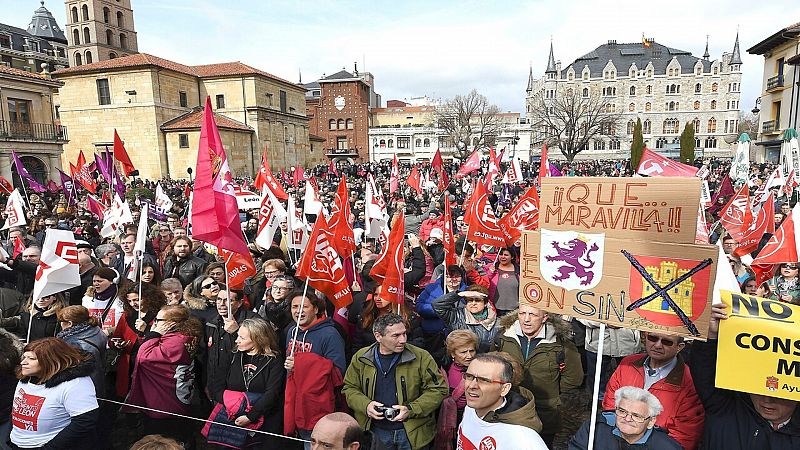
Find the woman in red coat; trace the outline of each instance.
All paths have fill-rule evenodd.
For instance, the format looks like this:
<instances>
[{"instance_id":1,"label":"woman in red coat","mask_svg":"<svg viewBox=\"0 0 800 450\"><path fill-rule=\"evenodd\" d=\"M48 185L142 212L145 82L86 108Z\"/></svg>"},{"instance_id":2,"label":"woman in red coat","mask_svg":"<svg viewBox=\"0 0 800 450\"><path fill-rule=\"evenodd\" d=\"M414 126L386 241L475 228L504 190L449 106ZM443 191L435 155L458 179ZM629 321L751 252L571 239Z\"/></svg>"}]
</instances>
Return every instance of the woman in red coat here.
<instances>
[{"instance_id":1,"label":"woman in red coat","mask_svg":"<svg viewBox=\"0 0 800 450\"><path fill-rule=\"evenodd\" d=\"M127 395L133 370L133 364L136 360L136 355L145 333L149 331L153 324L153 320L162 306L166 305L166 298L163 292L151 284L143 283L141 287L142 298L139 297L139 284L131 284L121 292L120 297L123 301L124 313L109 342L109 346L116 349L119 353L117 359L116 393L120 398Z\"/></svg>"}]
</instances>

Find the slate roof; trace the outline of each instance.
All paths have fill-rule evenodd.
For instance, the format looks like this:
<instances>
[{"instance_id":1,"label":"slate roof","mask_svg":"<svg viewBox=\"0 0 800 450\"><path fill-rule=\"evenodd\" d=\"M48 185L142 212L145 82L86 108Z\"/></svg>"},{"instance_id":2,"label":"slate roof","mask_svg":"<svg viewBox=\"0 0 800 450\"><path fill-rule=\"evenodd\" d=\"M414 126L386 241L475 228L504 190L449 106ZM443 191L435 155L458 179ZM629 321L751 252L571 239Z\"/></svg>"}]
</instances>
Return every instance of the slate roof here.
<instances>
[{"instance_id":1,"label":"slate roof","mask_svg":"<svg viewBox=\"0 0 800 450\"><path fill-rule=\"evenodd\" d=\"M44 1L42 0L39 8L35 10L27 30L30 34L41 38L55 40L65 44L67 43L67 39L64 33L51 13L44 5Z\"/></svg>"},{"instance_id":2,"label":"slate roof","mask_svg":"<svg viewBox=\"0 0 800 450\"><path fill-rule=\"evenodd\" d=\"M43 81L45 81L59 85L63 85L63 82L56 80L51 79L49 76L39 73L34 73L19 69L8 67L4 65L0 65L0 74L4 74L28 78Z\"/></svg>"},{"instance_id":3,"label":"slate roof","mask_svg":"<svg viewBox=\"0 0 800 450\"><path fill-rule=\"evenodd\" d=\"M5 24L0 23L0 30L9 34L11 39L11 49L19 51L24 51L25 38L38 42L42 54L46 50L52 50L53 48L52 44L43 36L32 36L27 30Z\"/></svg>"},{"instance_id":4,"label":"slate roof","mask_svg":"<svg viewBox=\"0 0 800 450\"><path fill-rule=\"evenodd\" d=\"M197 129L201 128L204 116L204 107L195 107L190 111L180 115L163 123L159 128L164 131L172 131L192 129ZM240 122L223 115L215 112L213 115L218 128L249 132L254 132L253 128Z\"/></svg>"},{"instance_id":5,"label":"slate roof","mask_svg":"<svg viewBox=\"0 0 800 450\"><path fill-rule=\"evenodd\" d=\"M585 66L589 67L591 78L602 77L605 67L611 59L619 74L626 74L631 64L635 63L638 69L642 71L651 61L656 74L663 74L673 57L677 58L681 66L682 73L692 73L697 60L702 63L704 72L710 71L711 61L705 60L692 56L692 52L671 48L653 41L650 48L645 48L642 43L633 43L603 44L590 52L578 58L574 62L562 69L561 78L566 80L569 67L573 67L576 74L576 78L580 78L582 71Z\"/></svg>"},{"instance_id":6,"label":"slate roof","mask_svg":"<svg viewBox=\"0 0 800 450\"><path fill-rule=\"evenodd\" d=\"M63 69L54 72L54 76L67 74L97 72L112 69L154 66L201 78L209 78L230 76L259 75L287 85L298 87L296 84L259 69L237 61L193 66L189 66L145 53L138 53L127 56Z\"/></svg>"}]
</instances>

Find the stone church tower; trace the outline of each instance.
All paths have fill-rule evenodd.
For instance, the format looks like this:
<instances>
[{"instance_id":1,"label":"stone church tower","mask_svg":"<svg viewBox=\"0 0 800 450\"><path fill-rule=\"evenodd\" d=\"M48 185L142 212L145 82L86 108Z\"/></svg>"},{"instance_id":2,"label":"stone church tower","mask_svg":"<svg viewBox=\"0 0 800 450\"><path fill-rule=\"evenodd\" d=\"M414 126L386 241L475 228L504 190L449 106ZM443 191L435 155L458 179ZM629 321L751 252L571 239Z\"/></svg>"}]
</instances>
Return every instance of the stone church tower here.
<instances>
[{"instance_id":1,"label":"stone church tower","mask_svg":"<svg viewBox=\"0 0 800 450\"><path fill-rule=\"evenodd\" d=\"M138 44L135 30L131 0L65 0L67 22L66 31L68 42L68 53L69 65L73 67L129 55L133 53L138 53Z\"/></svg>"}]
</instances>

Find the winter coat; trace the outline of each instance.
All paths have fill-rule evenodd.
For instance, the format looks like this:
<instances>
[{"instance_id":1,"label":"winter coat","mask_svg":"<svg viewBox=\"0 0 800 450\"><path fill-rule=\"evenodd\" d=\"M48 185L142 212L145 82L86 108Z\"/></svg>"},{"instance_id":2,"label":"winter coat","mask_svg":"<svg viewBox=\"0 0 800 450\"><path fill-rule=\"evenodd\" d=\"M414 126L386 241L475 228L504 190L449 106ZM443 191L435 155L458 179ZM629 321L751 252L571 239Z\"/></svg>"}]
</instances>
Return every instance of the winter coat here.
<instances>
[{"instance_id":1,"label":"winter coat","mask_svg":"<svg viewBox=\"0 0 800 450\"><path fill-rule=\"evenodd\" d=\"M81 284L72 288L67 291L66 298L69 305L80 305L85 294L88 288L92 286L93 277L96 272L101 266L101 262L93 257L92 260L94 266L84 272L80 273L80 280Z\"/></svg>"},{"instance_id":2,"label":"winter coat","mask_svg":"<svg viewBox=\"0 0 800 450\"><path fill-rule=\"evenodd\" d=\"M675 366L666 377L652 385L648 391L657 397L664 408L657 418L656 425L664 429L687 450L697 450L702 437L704 420L704 410L696 391L690 371L683 358L679 355ZM604 410L611 410L615 408L614 395L617 389L624 386L631 386L643 388L645 380L644 365L647 355L643 354L629 356L623 359L607 383L604 400L602 406Z\"/></svg>"},{"instance_id":3,"label":"winter coat","mask_svg":"<svg viewBox=\"0 0 800 450\"><path fill-rule=\"evenodd\" d=\"M8 372L4 373L0 372L0 424L9 421L10 417L14 394L16 387L17 379L13 365ZM23 345L16 336L0 327L0 340L12 347L16 353L16 362L21 357ZM4 366L11 366L7 363L13 358L11 354L1 354L0 357Z\"/></svg>"},{"instance_id":4,"label":"winter coat","mask_svg":"<svg viewBox=\"0 0 800 450\"><path fill-rule=\"evenodd\" d=\"M442 215L440 215L432 219L428 218L423 221L420 227L419 233L419 237L422 242L425 242L429 239L431 230L438 228L444 231L444 220Z\"/></svg>"},{"instance_id":5,"label":"winter coat","mask_svg":"<svg viewBox=\"0 0 800 450\"><path fill-rule=\"evenodd\" d=\"M173 277L178 278L181 283L184 287L188 286L196 277L202 275L208 262L202 259L192 255L185 259L178 261L176 256L173 255L166 259L164 264L163 277L164 279Z\"/></svg>"},{"instance_id":6,"label":"winter coat","mask_svg":"<svg viewBox=\"0 0 800 450\"><path fill-rule=\"evenodd\" d=\"M780 269L778 269L779 274L768 281L772 292L769 297L772 299L783 301L780 296L788 294L792 297L791 303L796 304L800 304L800 279L795 279L794 283L786 281L780 274Z\"/></svg>"},{"instance_id":7,"label":"winter coat","mask_svg":"<svg viewBox=\"0 0 800 450\"><path fill-rule=\"evenodd\" d=\"M189 308L193 316L196 317L204 324L208 321L213 320L218 314L216 307L215 302L211 302L204 297L197 297L191 294L191 286L187 286L184 290L183 300L185 305Z\"/></svg>"},{"instance_id":8,"label":"winter coat","mask_svg":"<svg viewBox=\"0 0 800 450\"><path fill-rule=\"evenodd\" d=\"M622 328L614 328L606 327L604 337L604 344L603 353L605 356L618 357L625 357L637 353L641 351L641 333L637 330ZM582 319L574 319L585 325L585 349L593 353L597 352L599 337L599 323Z\"/></svg>"},{"instance_id":9,"label":"winter coat","mask_svg":"<svg viewBox=\"0 0 800 450\"><path fill-rule=\"evenodd\" d=\"M224 364L231 359L236 347L235 342L238 336L238 329L232 333L229 333L224 330L224 322L222 317L218 314L214 320L205 323L204 343L206 347L206 366L208 385L214 383L213 377L217 375L219 365ZM260 318L257 314L242 307L240 307L233 316L238 324L241 324L244 320L254 318Z\"/></svg>"},{"instance_id":10,"label":"winter coat","mask_svg":"<svg viewBox=\"0 0 800 450\"><path fill-rule=\"evenodd\" d=\"M34 284L36 272L39 266L28 261L24 261L18 256L17 258L7 261L7 265L11 266L11 270L0 270L0 282L4 282L7 288L11 288L23 294L24 297L28 297L32 292Z\"/></svg>"},{"instance_id":11,"label":"winter coat","mask_svg":"<svg viewBox=\"0 0 800 450\"><path fill-rule=\"evenodd\" d=\"M342 337L336 329L331 318L325 318L318 321L305 330L299 330L295 342L294 337L295 324L289 327L287 331L286 342L286 355L292 354L292 347L294 347L294 353L303 352L311 352L324 357L332 361L342 374L346 368L344 341Z\"/></svg>"},{"instance_id":12,"label":"winter coat","mask_svg":"<svg viewBox=\"0 0 800 450\"><path fill-rule=\"evenodd\" d=\"M412 448L421 448L433 440L436 433L436 422L433 416L442 401L448 394L448 388L434 360L427 351L407 343L395 368L396 387L399 404L407 406L410 410L410 414L403 424ZM343 393L359 424L364 429L371 429L372 421L366 414L366 408L375 396L375 382L377 374L377 366L374 358L377 343L356 352L345 375Z\"/></svg>"},{"instance_id":13,"label":"winter coat","mask_svg":"<svg viewBox=\"0 0 800 450\"><path fill-rule=\"evenodd\" d=\"M121 253L110 261L109 266L117 271L120 275L122 279L128 278L129 272L138 270L135 259L126 265L124 261L124 254ZM149 263L155 267L160 267L158 260L150 254L146 253L142 255L142 265L146 262ZM134 273L134 278L138 279L138 273Z\"/></svg>"},{"instance_id":14,"label":"winter coat","mask_svg":"<svg viewBox=\"0 0 800 450\"><path fill-rule=\"evenodd\" d=\"M122 318L113 333L112 338L118 338L129 343L126 347L119 350L117 360L116 393L119 397L124 397L128 393L134 363L144 335L150 328L153 324L153 320L157 314L157 310L144 315L143 319L147 324L144 332L139 332L135 327L136 316L129 316L127 312L123 314Z\"/></svg>"},{"instance_id":15,"label":"winter coat","mask_svg":"<svg viewBox=\"0 0 800 450\"><path fill-rule=\"evenodd\" d=\"M61 306L60 304L54 303L47 309L42 311L32 305L30 311L22 311L20 314L20 325L17 334L23 339L27 336L29 323L30 323L30 342L47 337L54 337L60 329L60 325L57 318L57 313ZM35 312L32 317L30 312Z\"/></svg>"},{"instance_id":16,"label":"winter coat","mask_svg":"<svg viewBox=\"0 0 800 450\"><path fill-rule=\"evenodd\" d=\"M630 444L621 437L614 433L616 417L613 411L602 413L595 418L596 423L594 448L605 450L682 450L681 445L673 439L662 429L656 426L646 432L639 442ZM569 450L584 450L588 448L590 424L591 419L587 419L569 442Z\"/></svg>"},{"instance_id":17,"label":"winter coat","mask_svg":"<svg viewBox=\"0 0 800 450\"><path fill-rule=\"evenodd\" d=\"M286 383L285 399L283 411L284 415L284 434L291 435L298 429L305 430L312 430L318 421L326 415L336 411L337 401L337 396L343 383L343 374L333 364L332 360L311 352L295 353L294 369L288 375Z\"/></svg>"},{"instance_id":18,"label":"winter coat","mask_svg":"<svg viewBox=\"0 0 800 450\"><path fill-rule=\"evenodd\" d=\"M533 393L522 387L518 387L518 392L512 389L506 396L506 405L496 410L492 411L483 418L484 421L491 423L501 423L524 426L533 430L540 434L542 430L542 423L537 413L535 401Z\"/></svg>"},{"instance_id":19,"label":"winter coat","mask_svg":"<svg viewBox=\"0 0 800 450\"><path fill-rule=\"evenodd\" d=\"M485 353L491 350L495 338L499 330L499 326L495 309L491 303L487 303L486 307L488 311L487 318L481 321L475 318L473 314L466 310L466 307L460 304L460 297L457 292L452 292L439 297L433 302L432 307L439 317L445 322L446 326L449 331L460 330L468 330L473 332L478 338L478 353Z\"/></svg>"},{"instance_id":20,"label":"winter coat","mask_svg":"<svg viewBox=\"0 0 800 450\"><path fill-rule=\"evenodd\" d=\"M416 310L422 319L421 324L422 330L426 335L439 333L444 331L445 323L433 308L433 301L443 295L443 285L444 279L441 277L427 285L417 299L416 306ZM458 292L465 290L468 286L462 279L462 282L458 289Z\"/></svg>"},{"instance_id":21,"label":"winter coat","mask_svg":"<svg viewBox=\"0 0 800 450\"><path fill-rule=\"evenodd\" d=\"M559 406L561 392L579 387L583 380L584 375L580 359L580 355L574 345L567 337L568 330L560 318L550 317L543 326L545 331L544 337L535 348L529 350L527 358L524 357L519 338L522 333L517 316L517 309L499 319L500 330L495 340L495 350L507 352L520 362L523 368L523 379L520 385L533 393L536 403L536 407L543 424L543 435L555 434L560 428Z\"/></svg>"},{"instance_id":22,"label":"winter coat","mask_svg":"<svg viewBox=\"0 0 800 450\"><path fill-rule=\"evenodd\" d=\"M404 273L404 285L407 290L412 290L417 289L418 285L425 277L427 273L426 269L427 267L425 254L419 246L412 248L406 264L410 263L411 271Z\"/></svg>"},{"instance_id":23,"label":"winter coat","mask_svg":"<svg viewBox=\"0 0 800 450\"><path fill-rule=\"evenodd\" d=\"M107 345L108 338L99 326L89 326L77 333L72 334L63 332L57 335L68 344L92 355L95 362L95 366L91 376L93 382L95 386L96 395L100 397L105 395L105 368Z\"/></svg>"},{"instance_id":24,"label":"winter coat","mask_svg":"<svg viewBox=\"0 0 800 450\"><path fill-rule=\"evenodd\" d=\"M695 341L691 349L690 365L696 390L705 409L705 427L703 441L700 448L704 450L793 450L800 448L800 408L796 408L790 422L777 430L755 410L749 395L745 393L716 388L715 384L717 351L717 340L709 340L705 342ZM746 362L742 362L742 369L746 370Z\"/></svg>"}]
</instances>

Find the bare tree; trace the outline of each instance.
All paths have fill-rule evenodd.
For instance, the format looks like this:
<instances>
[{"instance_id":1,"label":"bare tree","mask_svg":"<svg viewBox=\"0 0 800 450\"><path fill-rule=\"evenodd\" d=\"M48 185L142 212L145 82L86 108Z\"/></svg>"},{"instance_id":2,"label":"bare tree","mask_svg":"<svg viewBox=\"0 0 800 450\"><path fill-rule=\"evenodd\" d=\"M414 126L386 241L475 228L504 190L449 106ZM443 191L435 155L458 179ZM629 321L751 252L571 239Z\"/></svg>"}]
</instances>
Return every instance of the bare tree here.
<instances>
[{"instance_id":1,"label":"bare tree","mask_svg":"<svg viewBox=\"0 0 800 450\"><path fill-rule=\"evenodd\" d=\"M758 115L750 112L741 112L740 117L738 131L740 133L747 133L752 139L756 139L758 132L759 126L758 119L759 119Z\"/></svg>"},{"instance_id":2,"label":"bare tree","mask_svg":"<svg viewBox=\"0 0 800 450\"><path fill-rule=\"evenodd\" d=\"M552 99L539 99L532 112L532 124L539 129L541 140L550 147L558 147L570 163L581 151L588 149L590 142L600 136L616 136L621 117L615 110L615 106L603 97L596 95L583 96L580 89L569 89Z\"/></svg>"},{"instance_id":3,"label":"bare tree","mask_svg":"<svg viewBox=\"0 0 800 450\"><path fill-rule=\"evenodd\" d=\"M468 95L458 95L447 101L437 109L435 118L439 128L444 131L450 144L456 147L457 157L465 160L471 152L470 147L483 148L492 146L499 132L498 107L489 103L488 99L473 89Z\"/></svg>"}]
</instances>

